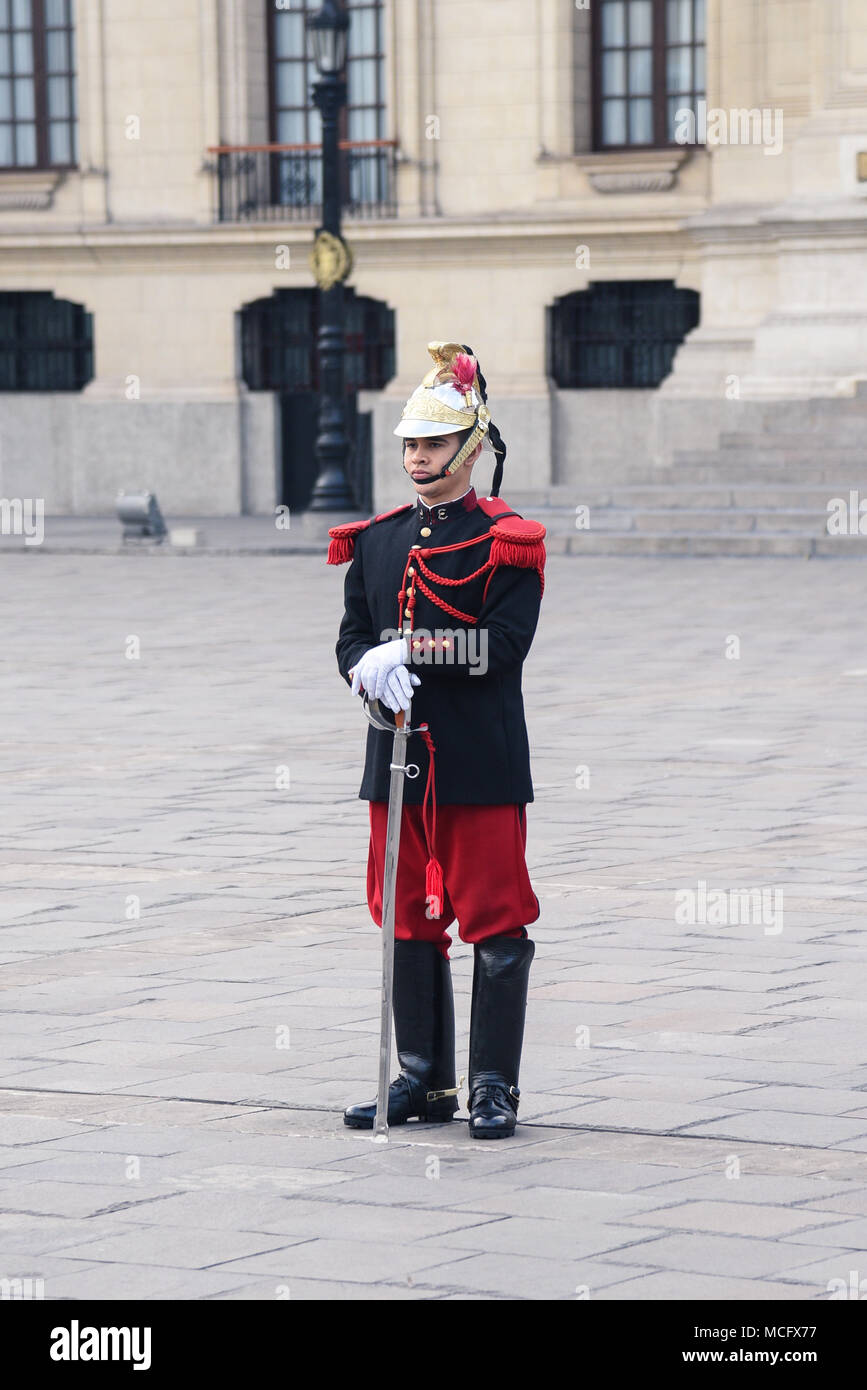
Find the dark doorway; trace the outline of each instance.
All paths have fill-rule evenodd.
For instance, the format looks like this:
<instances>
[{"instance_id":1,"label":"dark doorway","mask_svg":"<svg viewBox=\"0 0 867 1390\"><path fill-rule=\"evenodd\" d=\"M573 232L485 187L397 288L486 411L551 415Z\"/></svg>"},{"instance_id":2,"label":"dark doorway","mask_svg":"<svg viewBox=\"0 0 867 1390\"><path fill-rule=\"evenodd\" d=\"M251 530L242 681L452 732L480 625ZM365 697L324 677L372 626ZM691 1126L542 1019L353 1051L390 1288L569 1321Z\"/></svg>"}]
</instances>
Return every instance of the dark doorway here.
<instances>
[{"instance_id":1,"label":"dark doorway","mask_svg":"<svg viewBox=\"0 0 867 1390\"><path fill-rule=\"evenodd\" d=\"M270 296L250 303L241 310L242 377L250 390L271 390L278 393L282 444L281 495L278 501L298 512L307 508L316 478L315 444L318 428L318 372L317 347L319 296L315 289L279 289ZM351 443L347 475L359 511L372 509L371 421L369 413L357 411L357 391L382 389L394 374L394 311L379 301L357 295L348 287L345 292L346 322L346 386L347 432Z\"/></svg>"},{"instance_id":2,"label":"dark doorway","mask_svg":"<svg viewBox=\"0 0 867 1390\"><path fill-rule=\"evenodd\" d=\"M293 511L304 511L308 506L316 478L315 442L318 430L318 397L311 392L280 393L279 400L283 466L282 475L283 493L281 501ZM368 511L372 510L372 436L370 412L357 411L357 395L347 395L347 431L350 441L350 455L347 470L348 481L359 510Z\"/></svg>"}]
</instances>

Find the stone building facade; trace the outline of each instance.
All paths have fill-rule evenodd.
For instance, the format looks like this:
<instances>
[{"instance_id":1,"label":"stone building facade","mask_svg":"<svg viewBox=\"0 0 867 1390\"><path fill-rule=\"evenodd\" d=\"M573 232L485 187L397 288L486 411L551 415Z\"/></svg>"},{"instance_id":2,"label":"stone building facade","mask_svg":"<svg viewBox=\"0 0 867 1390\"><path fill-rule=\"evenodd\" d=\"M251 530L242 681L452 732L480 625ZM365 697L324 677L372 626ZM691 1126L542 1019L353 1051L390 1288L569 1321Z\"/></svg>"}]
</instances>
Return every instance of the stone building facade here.
<instances>
[{"instance_id":1,"label":"stone building facade","mask_svg":"<svg viewBox=\"0 0 867 1390\"><path fill-rule=\"evenodd\" d=\"M350 0L349 205L344 229L356 261L349 285L385 334L377 372L360 362L356 408L372 417L372 503L379 509L403 500L393 423L424 369L429 338L458 338L474 348L491 383L490 406L510 449L504 495L582 479L654 474L680 450L708 447L754 404L823 401L833 431L833 405L867 379L867 6L859 0L398 0ZM316 132L300 28L309 0L0 0L0 230L0 493L44 497L47 513L110 513L118 490L153 489L168 516L266 513L286 497L287 479L306 448L285 397L311 392L309 251L317 216ZM250 377L248 305L276 297L293 309L261 379Z\"/></svg>"}]
</instances>

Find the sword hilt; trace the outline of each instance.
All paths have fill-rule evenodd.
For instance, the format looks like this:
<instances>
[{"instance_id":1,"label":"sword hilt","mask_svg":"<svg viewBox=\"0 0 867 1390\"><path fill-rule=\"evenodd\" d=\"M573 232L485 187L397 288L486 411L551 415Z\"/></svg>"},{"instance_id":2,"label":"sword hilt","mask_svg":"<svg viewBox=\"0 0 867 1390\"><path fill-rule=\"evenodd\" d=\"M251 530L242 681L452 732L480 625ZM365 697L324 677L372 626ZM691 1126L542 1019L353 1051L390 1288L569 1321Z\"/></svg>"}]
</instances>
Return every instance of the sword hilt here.
<instances>
[{"instance_id":1,"label":"sword hilt","mask_svg":"<svg viewBox=\"0 0 867 1390\"><path fill-rule=\"evenodd\" d=\"M363 707L368 720L375 728L393 735L399 733L408 736L413 733L427 728L426 724L414 728L406 721L406 712L402 710L394 711L394 724L388 722L383 715L378 700L370 700L366 692L363 696ZM400 770L412 781L420 775L420 766L414 762L406 764L390 762L390 771Z\"/></svg>"},{"instance_id":2,"label":"sword hilt","mask_svg":"<svg viewBox=\"0 0 867 1390\"><path fill-rule=\"evenodd\" d=\"M394 713L394 723L389 722L383 714L378 700L370 699L366 693L363 693L363 706L365 714L371 724L378 729L393 734L398 731L408 734L421 731L426 725L412 727L406 720L406 712L400 709Z\"/></svg>"}]
</instances>

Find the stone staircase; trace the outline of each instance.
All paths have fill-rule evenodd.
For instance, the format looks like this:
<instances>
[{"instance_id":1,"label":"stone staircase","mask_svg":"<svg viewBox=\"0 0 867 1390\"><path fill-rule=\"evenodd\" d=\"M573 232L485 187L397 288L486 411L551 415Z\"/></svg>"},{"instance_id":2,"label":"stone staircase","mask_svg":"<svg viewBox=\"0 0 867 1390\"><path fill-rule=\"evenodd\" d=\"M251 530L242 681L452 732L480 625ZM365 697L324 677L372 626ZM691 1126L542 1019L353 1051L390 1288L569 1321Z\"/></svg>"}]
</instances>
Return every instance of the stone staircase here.
<instances>
[{"instance_id":1,"label":"stone staircase","mask_svg":"<svg viewBox=\"0 0 867 1390\"><path fill-rule=\"evenodd\" d=\"M630 466L627 477L607 484L580 480L531 493L512 488L503 491L511 505L547 525L549 553L576 555L810 556L835 558L867 556L867 515L861 520L866 534L831 535L828 530L829 501L840 497L848 504L851 490L867 500L867 401L861 394L853 400L823 403L820 410L805 415L802 402L793 404L787 429L780 430L780 409L765 420L778 428L722 433L716 450L676 452L671 465L661 468ZM833 431L818 428L829 406L833 409ZM590 511L586 522L576 526L576 511L581 506Z\"/></svg>"}]
</instances>

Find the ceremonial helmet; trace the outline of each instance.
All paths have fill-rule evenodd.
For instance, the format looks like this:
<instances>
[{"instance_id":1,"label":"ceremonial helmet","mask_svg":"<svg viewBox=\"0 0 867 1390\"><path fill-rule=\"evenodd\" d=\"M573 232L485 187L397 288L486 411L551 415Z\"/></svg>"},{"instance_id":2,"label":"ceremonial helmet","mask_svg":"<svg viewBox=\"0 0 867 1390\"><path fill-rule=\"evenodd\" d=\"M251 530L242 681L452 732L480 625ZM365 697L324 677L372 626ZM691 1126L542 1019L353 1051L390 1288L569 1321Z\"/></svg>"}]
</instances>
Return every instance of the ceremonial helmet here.
<instances>
[{"instance_id":1,"label":"ceremonial helmet","mask_svg":"<svg viewBox=\"0 0 867 1390\"><path fill-rule=\"evenodd\" d=\"M427 347L435 365L427 373L404 407L395 435L416 438L444 435L469 429L471 433L439 475L444 477L456 471L482 441L482 447L494 451L497 461L490 496L498 495L506 449L487 407L486 383L472 350L467 345L451 342L430 342Z\"/></svg>"}]
</instances>

